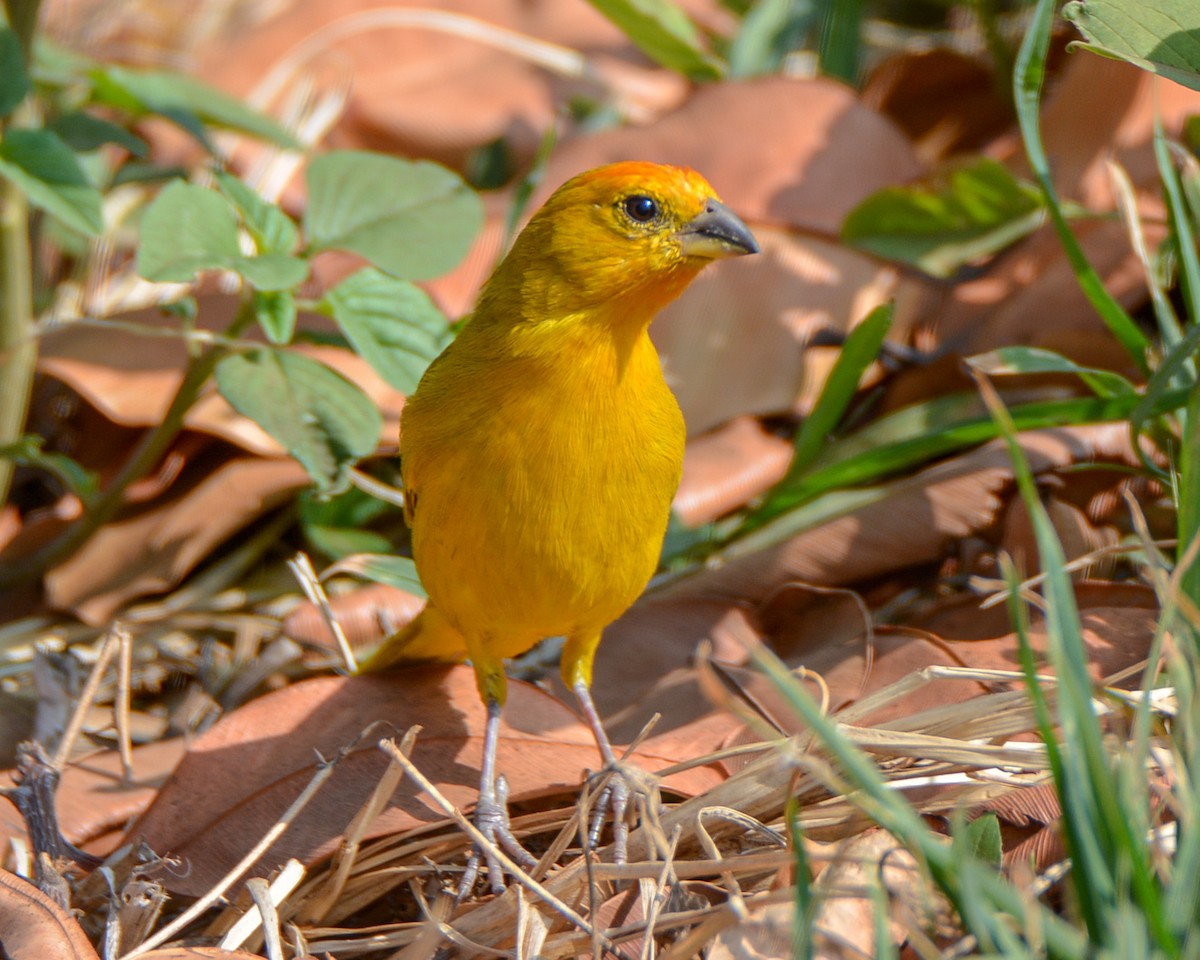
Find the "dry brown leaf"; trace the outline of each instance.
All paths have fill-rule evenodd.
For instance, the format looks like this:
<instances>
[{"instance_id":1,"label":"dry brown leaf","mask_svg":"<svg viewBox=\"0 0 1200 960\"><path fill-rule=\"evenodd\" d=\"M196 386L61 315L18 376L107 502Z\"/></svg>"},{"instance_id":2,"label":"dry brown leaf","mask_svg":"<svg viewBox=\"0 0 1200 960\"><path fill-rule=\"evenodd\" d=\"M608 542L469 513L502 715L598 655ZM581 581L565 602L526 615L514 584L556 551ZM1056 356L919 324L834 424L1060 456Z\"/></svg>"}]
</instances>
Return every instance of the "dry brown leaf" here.
<instances>
[{"instance_id":1,"label":"dry brown leaf","mask_svg":"<svg viewBox=\"0 0 1200 960\"><path fill-rule=\"evenodd\" d=\"M27 881L0 869L0 948L7 960L98 960L98 956L75 919L65 910Z\"/></svg>"},{"instance_id":2,"label":"dry brown leaf","mask_svg":"<svg viewBox=\"0 0 1200 960\"><path fill-rule=\"evenodd\" d=\"M898 53L886 59L872 70L863 85L861 95L863 103L885 115L906 132L924 161L933 162L954 155L977 150L1011 127L1014 120L1012 107L1001 94L992 66L980 60L947 48Z\"/></svg>"},{"instance_id":3,"label":"dry brown leaf","mask_svg":"<svg viewBox=\"0 0 1200 960\"><path fill-rule=\"evenodd\" d=\"M415 618L425 604L424 599L399 588L383 584L370 584L330 598L330 609L354 651L372 649ZM321 610L313 602L305 601L296 606L282 621L281 628L284 635L303 643L335 649L336 641Z\"/></svg>"},{"instance_id":4,"label":"dry brown leaf","mask_svg":"<svg viewBox=\"0 0 1200 960\"><path fill-rule=\"evenodd\" d=\"M879 498L866 506L776 544L728 556L721 562L662 588L657 595L667 598L722 599L757 604L787 584L839 585L853 583L941 558L955 543L991 526L1011 494L1012 470L1007 450L1001 442L996 441L883 486ZM1127 430L1120 423L1026 432L1019 439L1034 472L1040 473L1080 462L1108 461L1136 465Z\"/></svg>"},{"instance_id":5,"label":"dry brown leaf","mask_svg":"<svg viewBox=\"0 0 1200 960\"><path fill-rule=\"evenodd\" d=\"M710 960L782 960L793 955L794 941L793 932L796 910L794 903L771 903L750 911L740 922L717 932L704 956Z\"/></svg>"},{"instance_id":6,"label":"dry brown leaf","mask_svg":"<svg viewBox=\"0 0 1200 960\"><path fill-rule=\"evenodd\" d=\"M139 955L142 960L262 960L261 955L238 950L234 951L223 950L216 947L194 946L173 946L156 949Z\"/></svg>"},{"instance_id":7,"label":"dry brown leaf","mask_svg":"<svg viewBox=\"0 0 1200 960\"><path fill-rule=\"evenodd\" d=\"M1058 827L1062 812L1057 790L1052 782L1026 788L1014 789L980 804L971 811L971 817L989 813L996 814L1000 824L1004 862L1007 866L1032 865L1032 869L1039 874L1066 857L1066 847Z\"/></svg>"},{"instance_id":8,"label":"dry brown leaf","mask_svg":"<svg viewBox=\"0 0 1200 960\"><path fill-rule=\"evenodd\" d=\"M465 14L479 21L578 51L588 57L591 75L568 78L480 41L417 27L390 26L382 20L341 37L335 31L350 17L384 9L430 8L415 0L353 0L335 7L308 0L290 5L279 16L255 29L230 36L228 43L210 46L200 75L241 96L260 86L266 72L302 43L313 42L315 56L303 65L325 85L351 76L354 87L346 110L330 139L332 146L366 148L412 156L431 157L460 167L473 149L500 140L520 165L531 159L544 133L574 97L605 99L611 85L617 97L644 119L679 102L689 89L682 77L653 67L611 22L583 0L443 0L436 12ZM693 2L687 5L714 19L716 4Z\"/></svg>"},{"instance_id":9,"label":"dry brown leaf","mask_svg":"<svg viewBox=\"0 0 1200 960\"><path fill-rule=\"evenodd\" d=\"M130 820L143 812L186 751L182 738L173 738L149 744L135 746L132 755L134 779L123 783L120 757L116 750L103 751L70 764L63 771L56 797L56 807L60 829L68 841L79 846L87 846L92 854L105 855L117 845L111 831L123 829ZM0 842L25 835L24 823L12 804L0 802ZM5 771L0 776L0 788L11 788L13 784L11 772Z\"/></svg>"},{"instance_id":10,"label":"dry brown leaf","mask_svg":"<svg viewBox=\"0 0 1200 960\"><path fill-rule=\"evenodd\" d=\"M126 427L153 427L162 421L181 380L188 357L183 340L174 334L179 326L153 309L119 317L120 322L138 325L163 335L148 335L117 328L81 324L69 325L43 337L38 370L67 385L116 424ZM404 397L380 378L363 359L347 350L301 343L291 349L328 364L365 390L384 416L379 440L383 450L396 450L399 414ZM189 429L215 436L259 455L279 456L284 450L256 424L235 413L214 389L207 391L188 412L183 423ZM232 295L207 294L198 297L197 329L215 332L223 329L231 322L240 302ZM335 329L328 318L304 313L297 318L297 330L328 334Z\"/></svg>"},{"instance_id":11,"label":"dry brown leaf","mask_svg":"<svg viewBox=\"0 0 1200 960\"><path fill-rule=\"evenodd\" d=\"M1177 136L1185 118L1200 111L1200 93L1156 78L1129 64L1079 54L1070 56L1045 101L1041 124L1059 195L1098 212L1111 211L1116 206L1108 163L1114 160L1127 171L1137 191L1151 248L1162 239L1164 218L1158 176L1151 143L1155 110L1160 110L1167 136ZM949 349L961 354L972 354L1015 343L1057 350L1082 363L1123 370L1129 363L1082 293L1053 230L1049 225L989 266L980 277L957 284L941 309L931 310L926 319ZM1071 225L1087 256L1114 296L1130 310L1146 300L1145 279L1122 224L1109 220L1075 221ZM1030 176L1020 137L1013 131L988 151L1009 164L1019 176Z\"/></svg>"},{"instance_id":12,"label":"dry brown leaf","mask_svg":"<svg viewBox=\"0 0 1200 960\"><path fill-rule=\"evenodd\" d=\"M100 528L83 546L45 576L45 597L52 608L73 610L83 621L98 625L107 621L123 604L138 596L165 591L178 583L215 548L245 526L284 503L310 482L306 471L294 460L239 457L197 470L173 497L124 515Z\"/></svg>"},{"instance_id":13,"label":"dry brown leaf","mask_svg":"<svg viewBox=\"0 0 1200 960\"><path fill-rule=\"evenodd\" d=\"M694 438L687 444L681 484L673 502L673 510L686 525L696 526L725 514L764 493L784 476L792 457L792 445L786 440L767 433L754 418L739 417L710 432Z\"/></svg>"},{"instance_id":14,"label":"dry brown leaf","mask_svg":"<svg viewBox=\"0 0 1200 960\"><path fill-rule=\"evenodd\" d=\"M347 678L329 677L298 683L258 699L229 715L193 743L190 752L142 819L130 830L130 838L143 837L157 853L183 857L187 875L160 878L170 889L195 895L209 886L266 833L313 775L316 755L332 758L374 724L365 741L339 763L330 781L254 870L260 876L292 856L308 864L329 853L377 783L387 761L374 744L383 737L398 736L415 723L423 726L412 755L414 762L459 808L471 808L477 796L485 714L470 667L460 666ZM510 681L498 751L498 768L508 778L511 800L518 801L578 790L585 772L602 766L591 733L566 706L534 686ZM401 831L444 819L439 810L406 781L372 827L369 837ZM685 794L701 790L720 779L714 770L699 770L666 781ZM642 748L634 761L650 771L681 759L650 754Z\"/></svg>"},{"instance_id":15,"label":"dry brown leaf","mask_svg":"<svg viewBox=\"0 0 1200 960\"><path fill-rule=\"evenodd\" d=\"M878 955L882 948L875 943L876 909L869 890L883 884L888 911L887 925L893 948L904 943L911 928L927 930L948 917L949 907L936 892L913 856L890 834L875 828L851 838L839 847L837 859L824 870L816 882L814 892L820 903L814 922L816 937L815 957L821 960L846 960L853 957Z\"/></svg>"}]
</instances>

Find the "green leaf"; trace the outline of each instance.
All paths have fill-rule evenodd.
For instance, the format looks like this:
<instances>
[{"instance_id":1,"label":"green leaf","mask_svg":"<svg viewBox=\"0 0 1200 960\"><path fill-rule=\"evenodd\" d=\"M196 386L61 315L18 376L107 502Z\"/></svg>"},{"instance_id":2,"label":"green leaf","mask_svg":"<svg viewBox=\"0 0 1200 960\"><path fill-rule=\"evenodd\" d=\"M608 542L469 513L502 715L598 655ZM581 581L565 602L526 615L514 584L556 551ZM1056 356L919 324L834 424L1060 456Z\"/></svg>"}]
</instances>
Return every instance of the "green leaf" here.
<instances>
[{"instance_id":1,"label":"green leaf","mask_svg":"<svg viewBox=\"0 0 1200 960\"><path fill-rule=\"evenodd\" d=\"M1063 16L1074 24L1087 39L1088 43L1075 45L1107 57L1124 60L1195 90L1200 90L1200 17L1194 0L1076 0L1063 7Z\"/></svg>"},{"instance_id":2,"label":"green leaf","mask_svg":"<svg viewBox=\"0 0 1200 960\"><path fill-rule=\"evenodd\" d=\"M1147 352L1149 340L1125 310L1106 289L1102 280L1089 262L1064 215L1051 177L1049 164L1041 138L1039 110L1054 11L1054 0L1038 0L1019 50L1013 73L1013 97L1027 157L1041 190L1053 225L1058 234L1080 288L1111 332L1143 373L1148 370Z\"/></svg>"},{"instance_id":3,"label":"green leaf","mask_svg":"<svg viewBox=\"0 0 1200 960\"><path fill-rule=\"evenodd\" d=\"M295 352L263 347L224 357L214 371L218 390L237 411L257 423L302 464L322 491L335 491L346 486L346 471L359 459L374 451L381 427L381 416L372 401L355 385L326 365Z\"/></svg>"},{"instance_id":4,"label":"green leaf","mask_svg":"<svg viewBox=\"0 0 1200 960\"><path fill-rule=\"evenodd\" d=\"M982 409L975 394L953 394L909 407L883 418L849 436L829 444L802 475L776 486L758 509L746 516L733 535L740 538L782 516L834 491L851 495L850 507L856 509L860 504L852 495L870 491L851 491L847 488L880 481L900 471L910 469L935 458L991 440L998 436L996 424ZM1176 390L1157 394L1151 403L1134 394L1108 398L1088 397L1032 402L1013 407L1011 413L1021 431L1057 426L1118 421L1129 418L1141 401L1146 407L1144 420L1185 403L1186 393ZM759 543L775 542L765 532ZM827 511L817 518L822 522L829 517ZM789 526L793 533L806 528Z\"/></svg>"},{"instance_id":5,"label":"green leaf","mask_svg":"<svg viewBox=\"0 0 1200 960\"><path fill-rule=\"evenodd\" d=\"M422 597L426 596L414 563L410 558L383 554L360 554L343 558L322 572L322 580L334 574L349 573L371 581L395 587L408 591Z\"/></svg>"},{"instance_id":6,"label":"green leaf","mask_svg":"<svg viewBox=\"0 0 1200 960\"><path fill-rule=\"evenodd\" d=\"M1002 865L1002 841L999 820L996 814L989 812L967 823L961 837L954 837L964 844L966 854L971 858L998 868Z\"/></svg>"},{"instance_id":7,"label":"green leaf","mask_svg":"<svg viewBox=\"0 0 1200 960\"><path fill-rule=\"evenodd\" d=\"M388 553L391 549L391 542L381 534L364 528L382 514L395 509L386 503L353 487L340 494L322 497L307 492L299 500L299 520L305 536L315 549L334 559L360 554Z\"/></svg>"},{"instance_id":8,"label":"green leaf","mask_svg":"<svg viewBox=\"0 0 1200 960\"><path fill-rule=\"evenodd\" d=\"M234 213L227 201L212 191L180 181L166 186L144 214L137 263L138 272L148 280L163 282L189 282L198 271L213 269L233 269L259 290L285 290L301 282L307 276L308 268L306 261L281 253L270 253L254 257L241 254Z\"/></svg>"},{"instance_id":9,"label":"green leaf","mask_svg":"<svg viewBox=\"0 0 1200 960\"><path fill-rule=\"evenodd\" d=\"M142 157L148 153L148 146L143 140L117 124L104 120L82 111L76 111L64 114L53 121L48 128L57 133L68 146L77 152L88 152L110 143L123 147L135 156Z\"/></svg>"},{"instance_id":10,"label":"green leaf","mask_svg":"<svg viewBox=\"0 0 1200 960\"><path fill-rule=\"evenodd\" d=\"M176 181L164 188L147 209L142 219L140 244L137 256L137 273L149 280L159 282L188 282L201 270L224 268L241 256L233 211L223 199L211 191L182 181Z\"/></svg>"},{"instance_id":11,"label":"green leaf","mask_svg":"<svg viewBox=\"0 0 1200 960\"><path fill-rule=\"evenodd\" d=\"M243 224L253 239L260 254L273 253L293 253L298 246L299 238L297 226L282 209L264 199L249 186L237 178L223 171L218 171L216 177L219 188L233 204L240 216Z\"/></svg>"},{"instance_id":12,"label":"green leaf","mask_svg":"<svg viewBox=\"0 0 1200 960\"><path fill-rule=\"evenodd\" d=\"M396 279L371 268L365 268L345 279L326 295L325 304L355 349L390 385L407 394L414 390L428 365L451 339L448 321L422 290L410 283Z\"/></svg>"},{"instance_id":13,"label":"green leaf","mask_svg":"<svg viewBox=\"0 0 1200 960\"><path fill-rule=\"evenodd\" d=\"M305 260L282 253L267 253L258 256L248 257L239 255L227 264L228 268L235 270L257 289L265 291L285 291L304 281L308 275L309 267Z\"/></svg>"},{"instance_id":14,"label":"green leaf","mask_svg":"<svg viewBox=\"0 0 1200 960\"><path fill-rule=\"evenodd\" d=\"M590 0L593 6L620 28L622 32L650 58L663 66L681 73L695 80L717 80L724 74L724 66L721 61L704 50L696 27L684 11L670 0Z\"/></svg>"},{"instance_id":15,"label":"green leaf","mask_svg":"<svg viewBox=\"0 0 1200 960\"><path fill-rule=\"evenodd\" d=\"M90 236L95 236L103 230L102 201L100 193L88 181L72 151L55 133L47 130L9 129L0 142L0 174L17 185L26 195L30 203L56 217L68 226Z\"/></svg>"},{"instance_id":16,"label":"green leaf","mask_svg":"<svg viewBox=\"0 0 1200 960\"><path fill-rule=\"evenodd\" d=\"M830 436L853 397L863 374L877 356L893 320L894 305L890 302L876 308L848 335L836 362L811 413L805 420L795 440L795 454L785 482L801 475L827 444Z\"/></svg>"},{"instance_id":17,"label":"green leaf","mask_svg":"<svg viewBox=\"0 0 1200 960\"><path fill-rule=\"evenodd\" d=\"M0 117L7 117L23 101L30 89L30 80L18 38L15 32L7 26L0 26Z\"/></svg>"},{"instance_id":18,"label":"green leaf","mask_svg":"<svg viewBox=\"0 0 1200 960\"><path fill-rule=\"evenodd\" d=\"M1044 207L1039 190L1016 179L1001 163L983 156L938 172L931 179L913 186L885 188L866 199L848 214L842 228L842 238L848 243L879 256L911 264L936 277L947 278L964 264L996 252L1037 228L1044 220Z\"/></svg>"},{"instance_id":19,"label":"green leaf","mask_svg":"<svg viewBox=\"0 0 1200 960\"><path fill-rule=\"evenodd\" d=\"M967 363L987 374L1067 373L1078 376L1097 396L1110 397L1135 394L1137 390L1127 379L1111 371L1079 365L1057 353L1044 349L1028 347L1006 347L966 359Z\"/></svg>"},{"instance_id":20,"label":"green leaf","mask_svg":"<svg viewBox=\"0 0 1200 960\"><path fill-rule=\"evenodd\" d=\"M43 451L44 439L36 435L24 435L17 442L0 447L0 458L12 460L16 464L44 470L54 475L86 504L98 493L98 478L94 472L85 468L75 460L63 454Z\"/></svg>"},{"instance_id":21,"label":"green leaf","mask_svg":"<svg viewBox=\"0 0 1200 960\"><path fill-rule=\"evenodd\" d=\"M810 0L760 0L747 11L729 49L729 72L732 77L741 78L778 72L787 53L801 48L816 19L816 7Z\"/></svg>"},{"instance_id":22,"label":"green leaf","mask_svg":"<svg viewBox=\"0 0 1200 960\"><path fill-rule=\"evenodd\" d=\"M281 291L254 291L254 307L257 320L271 342L277 344L286 344L291 340L295 327L297 312L294 297L289 290Z\"/></svg>"},{"instance_id":23,"label":"green leaf","mask_svg":"<svg viewBox=\"0 0 1200 960\"><path fill-rule=\"evenodd\" d=\"M338 151L316 158L307 169L308 200L303 227L313 250L340 249L357 253L385 272L403 279L427 279L452 269L465 255L482 223L482 202L455 173L428 161L413 162L360 151Z\"/></svg>"},{"instance_id":24,"label":"green leaf","mask_svg":"<svg viewBox=\"0 0 1200 960\"><path fill-rule=\"evenodd\" d=\"M156 113L174 121L206 144L203 131L194 121L239 131L288 149L298 150L303 146L281 125L247 106L243 102L191 77L166 71L144 70L106 64L97 67L91 73L97 100L136 114Z\"/></svg>"}]
</instances>

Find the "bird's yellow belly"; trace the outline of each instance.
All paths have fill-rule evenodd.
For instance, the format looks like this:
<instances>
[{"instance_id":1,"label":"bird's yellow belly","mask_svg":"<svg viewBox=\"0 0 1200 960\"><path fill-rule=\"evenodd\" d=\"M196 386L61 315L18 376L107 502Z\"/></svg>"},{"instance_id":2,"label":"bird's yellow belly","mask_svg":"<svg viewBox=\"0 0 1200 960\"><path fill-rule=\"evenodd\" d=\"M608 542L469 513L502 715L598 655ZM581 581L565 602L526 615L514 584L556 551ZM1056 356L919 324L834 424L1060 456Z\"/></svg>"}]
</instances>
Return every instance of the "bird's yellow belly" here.
<instances>
[{"instance_id":1,"label":"bird's yellow belly","mask_svg":"<svg viewBox=\"0 0 1200 960\"><path fill-rule=\"evenodd\" d=\"M521 393L489 410L479 410L473 429L478 441L466 448L449 439L436 451L437 465L422 463L413 520L413 554L429 597L453 625L500 657L516 656L547 636L597 633L634 603L656 568L672 500L681 472L684 430L678 406L661 378L656 357L645 383L631 382L595 403L549 404L544 394L527 403Z\"/></svg>"}]
</instances>

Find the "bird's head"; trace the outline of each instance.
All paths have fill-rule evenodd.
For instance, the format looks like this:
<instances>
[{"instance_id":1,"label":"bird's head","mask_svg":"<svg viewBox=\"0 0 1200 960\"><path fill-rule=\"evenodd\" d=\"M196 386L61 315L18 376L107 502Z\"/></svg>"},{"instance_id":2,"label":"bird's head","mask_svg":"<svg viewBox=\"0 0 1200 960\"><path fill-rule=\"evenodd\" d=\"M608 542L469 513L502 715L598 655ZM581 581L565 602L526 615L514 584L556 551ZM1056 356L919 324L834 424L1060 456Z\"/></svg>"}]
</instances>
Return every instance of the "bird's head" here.
<instances>
[{"instance_id":1,"label":"bird's head","mask_svg":"<svg viewBox=\"0 0 1200 960\"><path fill-rule=\"evenodd\" d=\"M760 249L748 227L721 201L703 176L687 168L632 161L606 165L581 174L559 187L526 227L490 285L520 283L528 297L546 300L535 307L550 315L591 309L606 304L641 307L651 315L680 293L704 266L716 259L755 253Z\"/></svg>"}]
</instances>

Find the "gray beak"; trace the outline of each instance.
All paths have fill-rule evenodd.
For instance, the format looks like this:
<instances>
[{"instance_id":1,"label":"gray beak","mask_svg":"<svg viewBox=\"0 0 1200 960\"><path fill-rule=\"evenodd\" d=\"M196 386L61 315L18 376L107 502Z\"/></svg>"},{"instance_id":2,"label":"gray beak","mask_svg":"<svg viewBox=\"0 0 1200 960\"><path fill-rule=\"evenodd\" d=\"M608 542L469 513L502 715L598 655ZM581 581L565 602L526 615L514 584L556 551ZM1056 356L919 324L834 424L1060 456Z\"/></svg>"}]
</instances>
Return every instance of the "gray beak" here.
<instances>
[{"instance_id":1,"label":"gray beak","mask_svg":"<svg viewBox=\"0 0 1200 960\"><path fill-rule=\"evenodd\" d=\"M744 222L726 206L711 197L706 204L705 210L686 224L678 233L685 255L714 259L758 253L760 249L758 242Z\"/></svg>"}]
</instances>

